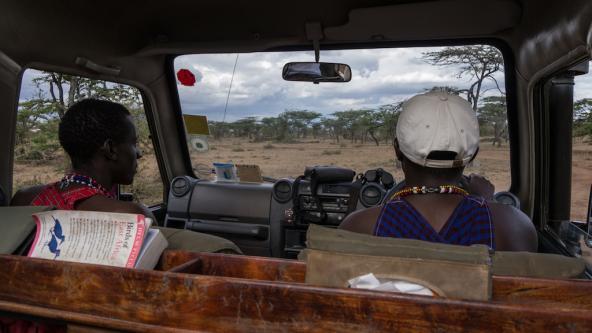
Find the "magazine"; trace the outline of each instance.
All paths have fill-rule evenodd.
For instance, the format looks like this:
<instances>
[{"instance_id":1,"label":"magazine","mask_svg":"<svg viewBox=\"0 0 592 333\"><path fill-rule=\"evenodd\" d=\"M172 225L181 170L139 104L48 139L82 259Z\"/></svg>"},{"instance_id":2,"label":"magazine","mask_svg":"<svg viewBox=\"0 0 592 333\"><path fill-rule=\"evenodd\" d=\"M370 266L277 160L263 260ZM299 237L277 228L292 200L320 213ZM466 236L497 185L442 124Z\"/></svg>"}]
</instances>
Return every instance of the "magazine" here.
<instances>
[{"instance_id":1,"label":"magazine","mask_svg":"<svg viewBox=\"0 0 592 333\"><path fill-rule=\"evenodd\" d=\"M28 254L30 257L114 266L118 267L151 269L155 267L162 252L168 245L166 240L159 230L150 228L152 221L142 215L104 212L55 210L33 214L36 225L36 231L33 243Z\"/></svg>"}]
</instances>

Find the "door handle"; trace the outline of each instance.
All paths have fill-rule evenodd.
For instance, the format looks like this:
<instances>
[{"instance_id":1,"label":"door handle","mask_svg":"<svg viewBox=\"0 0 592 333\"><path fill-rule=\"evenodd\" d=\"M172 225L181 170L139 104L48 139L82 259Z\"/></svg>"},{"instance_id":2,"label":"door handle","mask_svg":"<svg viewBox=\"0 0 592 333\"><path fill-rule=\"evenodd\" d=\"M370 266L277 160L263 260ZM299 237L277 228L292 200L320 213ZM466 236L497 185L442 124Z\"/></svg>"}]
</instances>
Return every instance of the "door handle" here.
<instances>
[{"instance_id":1,"label":"door handle","mask_svg":"<svg viewBox=\"0 0 592 333\"><path fill-rule=\"evenodd\" d=\"M268 228L262 226L241 224L233 225L221 224L217 224L214 222L190 221L186 225L186 229L187 229L199 232L210 233L221 233L237 235L243 236L247 236L259 239L267 239L268 233Z\"/></svg>"}]
</instances>

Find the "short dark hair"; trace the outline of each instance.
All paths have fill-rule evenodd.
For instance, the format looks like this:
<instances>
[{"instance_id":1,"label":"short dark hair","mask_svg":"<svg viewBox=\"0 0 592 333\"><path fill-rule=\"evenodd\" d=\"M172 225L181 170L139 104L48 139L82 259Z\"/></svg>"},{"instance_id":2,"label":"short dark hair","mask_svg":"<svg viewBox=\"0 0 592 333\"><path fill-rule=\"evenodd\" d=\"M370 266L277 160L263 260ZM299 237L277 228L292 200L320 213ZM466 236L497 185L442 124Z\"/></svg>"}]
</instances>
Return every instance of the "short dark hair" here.
<instances>
[{"instance_id":1,"label":"short dark hair","mask_svg":"<svg viewBox=\"0 0 592 333\"><path fill-rule=\"evenodd\" d=\"M106 140L110 139L116 143L124 141L130 129L123 125L126 117L130 116L130 112L121 104L104 100L94 99L84 99L72 105L66 112L59 125L59 140L61 145L71 158L73 163L84 162L90 160L103 144Z\"/></svg>"}]
</instances>

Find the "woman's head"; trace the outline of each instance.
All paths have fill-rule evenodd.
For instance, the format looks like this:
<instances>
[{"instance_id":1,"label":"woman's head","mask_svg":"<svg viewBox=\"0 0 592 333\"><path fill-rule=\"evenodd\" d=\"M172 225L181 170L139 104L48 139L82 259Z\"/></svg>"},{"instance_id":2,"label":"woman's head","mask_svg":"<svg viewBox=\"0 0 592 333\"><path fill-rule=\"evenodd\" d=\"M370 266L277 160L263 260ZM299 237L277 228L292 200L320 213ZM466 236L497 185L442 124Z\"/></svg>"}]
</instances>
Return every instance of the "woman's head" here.
<instances>
[{"instance_id":1,"label":"woman's head","mask_svg":"<svg viewBox=\"0 0 592 333\"><path fill-rule=\"evenodd\" d=\"M59 126L59 137L60 143L71 159L74 169L86 168L92 165L101 168L103 173L109 173L113 183L124 184L131 184L137 167L137 160L140 156L136 146L137 137L132 118L128 110L120 104L104 100L86 99L73 104L66 112Z\"/></svg>"}]
</instances>

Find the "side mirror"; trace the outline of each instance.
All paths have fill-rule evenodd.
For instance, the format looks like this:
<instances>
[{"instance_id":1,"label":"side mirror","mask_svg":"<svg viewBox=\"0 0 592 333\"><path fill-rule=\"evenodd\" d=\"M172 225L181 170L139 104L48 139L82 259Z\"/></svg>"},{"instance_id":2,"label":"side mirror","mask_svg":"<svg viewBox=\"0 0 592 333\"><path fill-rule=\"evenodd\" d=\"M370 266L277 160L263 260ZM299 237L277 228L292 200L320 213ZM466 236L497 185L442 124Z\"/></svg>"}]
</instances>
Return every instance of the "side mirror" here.
<instances>
[{"instance_id":1,"label":"side mirror","mask_svg":"<svg viewBox=\"0 0 592 333\"><path fill-rule=\"evenodd\" d=\"M294 62L292 63L288 63L283 67L282 76L284 80L291 81L301 81L317 83L322 82L349 82L351 79L351 69L349 65L336 63L310 62Z\"/></svg>"}]
</instances>

